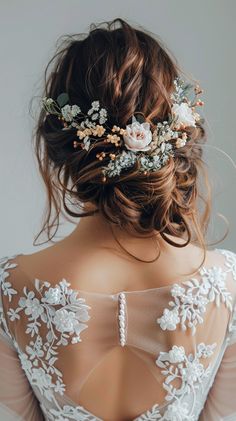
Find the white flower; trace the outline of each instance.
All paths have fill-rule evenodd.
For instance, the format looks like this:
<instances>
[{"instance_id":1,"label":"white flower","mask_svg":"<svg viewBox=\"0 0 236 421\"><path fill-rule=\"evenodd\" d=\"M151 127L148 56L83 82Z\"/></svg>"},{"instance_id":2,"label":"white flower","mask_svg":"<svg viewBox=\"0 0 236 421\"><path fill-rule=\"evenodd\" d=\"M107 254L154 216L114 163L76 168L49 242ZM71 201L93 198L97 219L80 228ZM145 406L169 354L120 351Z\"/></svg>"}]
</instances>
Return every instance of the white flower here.
<instances>
[{"instance_id":1,"label":"white flower","mask_svg":"<svg viewBox=\"0 0 236 421\"><path fill-rule=\"evenodd\" d=\"M44 309L40 302L35 296L34 292L30 291L27 296L27 298L23 297L20 298L19 302L19 306L23 308L25 308L25 314L27 315L31 315L33 319L37 319L44 311Z\"/></svg>"},{"instance_id":2,"label":"white flower","mask_svg":"<svg viewBox=\"0 0 236 421\"><path fill-rule=\"evenodd\" d=\"M209 280L206 280L200 284L199 288L199 292L204 295L207 295L209 290L210 290L211 286L209 282L207 281Z\"/></svg>"},{"instance_id":3,"label":"white flower","mask_svg":"<svg viewBox=\"0 0 236 421\"><path fill-rule=\"evenodd\" d=\"M178 284L174 284L172 288L171 289L171 295L174 297L178 297L182 296L185 292L185 289Z\"/></svg>"},{"instance_id":4,"label":"white flower","mask_svg":"<svg viewBox=\"0 0 236 421\"><path fill-rule=\"evenodd\" d=\"M73 116L71 110L71 106L67 104L63 107L61 109L62 116L64 117L65 121L69 122L73 120Z\"/></svg>"},{"instance_id":5,"label":"white flower","mask_svg":"<svg viewBox=\"0 0 236 421\"><path fill-rule=\"evenodd\" d=\"M49 105L49 106L54 103L54 100L51 98L44 97L42 100L43 104L45 105Z\"/></svg>"},{"instance_id":6,"label":"white flower","mask_svg":"<svg viewBox=\"0 0 236 421\"><path fill-rule=\"evenodd\" d=\"M27 354L25 353L20 352L18 355L19 355L19 359L20 359L23 370L27 372L26 373L30 371L32 367L32 363L29 359Z\"/></svg>"},{"instance_id":7,"label":"white flower","mask_svg":"<svg viewBox=\"0 0 236 421\"><path fill-rule=\"evenodd\" d=\"M88 151L90 147L91 141L87 135L83 141L84 147L84 149Z\"/></svg>"},{"instance_id":8,"label":"white flower","mask_svg":"<svg viewBox=\"0 0 236 421\"><path fill-rule=\"evenodd\" d=\"M105 173L110 177L117 176L115 175L119 175L123 168L124 169L134 165L136 161L136 155L132 151L128 151L122 150L121 154L114 161L110 160L108 164L105 168Z\"/></svg>"},{"instance_id":9,"label":"white flower","mask_svg":"<svg viewBox=\"0 0 236 421\"><path fill-rule=\"evenodd\" d=\"M41 368L32 368L31 373L30 373L32 377L31 378L32 383L34 383L40 388L44 389L52 386L52 376L47 373L46 373L44 369L40 367Z\"/></svg>"},{"instance_id":10,"label":"white flower","mask_svg":"<svg viewBox=\"0 0 236 421\"><path fill-rule=\"evenodd\" d=\"M176 329L176 325L180 322L180 319L178 315L178 310L175 309L171 311L168 309L164 309L164 311L162 317L157 319L157 323L159 323L161 328L161 329L166 330L166 329L170 330L174 330Z\"/></svg>"},{"instance_id":11,"label":"white flower","mask_svg":"<svg viewBox=\"0 0 236 421\"><path fill-rule=\"evenodd\" d=\"M213 351L217 344L215 343L207 345L203 344L205 343L200 343L197 348L198 356L200 357L207 358L211 356L213 356L212 355L214 351Z\"/></svg>"},{"instance_id":12,"label":"white flower","mask_svg":"<svg viewBox=\"0 0 236 421\"><path fill-rule=\"evenodd\" d=\"M63 308L56 311L53 319L53 323L56 325L56 329L61 332L74 332L75 327L78 323L75 313L71 311L67 311L67 310Z\"/></svg>"},{"instance_id":13,"label":"white flower","mask_svg":"<svg viewBox=\"0 0 236 421\"><path fill-rule=\"evenodd\" d=\"M185 351L183 346L177 346L175 344L169 352L169 361L172 363L179 363L183 361L184 361L185 357Z\"/></svg>"},{"instance_id":14,"label":"white flower","mask_svg":"<svg viewBox=\"0 0 236 421\"><path fill-rule=\"evenodd\" d=\"M197 304L198 300L198 295L196 298L193 294L192 296L192 291L187 291L187 294L181 297L181 302L186 305L187 304L191 306L191 305L196 304Z\"/></svg>"},{"instance_id":15,"label":"white flower","mask_svg":"<svg viewBox=\"0 0 236 421\"><path fill-rule=\"evenodd\" d=\"M180 104L178 104L176 103L172 105L172 111L177 119L175 126L176 129L179 129L181 125L186 126L184 127L192 126L196 126L195 122L195 118L192 110L187 103L183 102Z\"/></svg>"},{"instance_id":16,"label":"white flower","mask_svg":"<svg viewBox=\"0 0 236 421\"><path fill-rule=\"evenodd\" d=\"M91 120L96 120L97 119L99 114L98 113L94 113L91 118L93 119Z\"/></svg>"},{"instance_id":17,"label":"white flower","mask_svg":"<svg viewBox=\"0 0 236 421\"><path fill-rule=\"evenodd\" d=\"M206 274L202 269L203 279L203 281L207 281L211 283L211 284L220 288L224 288L225 286L226 274L227 273L223 271L221 267L218 267L214 266L210 268L209 268Z\"/></svg>"},{"instance_id":18,"label":"white flower","mask_svg":"<svg viewBox=\"0 0 236 421\"><path fill-rule=\"evenodd\" d=\"M31 360L36 358L40 358L44 356L44 351L38 347L34 347L34 345L31 341L31 346L26 345L26 350L29 355Z\"/></svg>"},{"instance_id":19,"label":"white flower","mask_svg":"<svg viewBox=\"0 0 236 421\"><path fill-rule=\"evenodd\" d=\"M168 141L172 139L173 135L173 132L170 130L169 130L164 134L163 138L164 136L164 141Z\"/></svg>"},{"instance_id":20,"label":"white flower","mask_svg":"<svg viewBox=\"0 0 236 421\"><path fill-rule=\"evenodd\" d=\"M72 344L77 344L75 343L81 342L81 338L79 337L73 337L71 341Z\"/></svg>"},{"instance_id":21,"label":"white flower","mask_svg":"<svg viewBox=\"0 0 236 421\"><path fill-rule=\"evenodd\" d=\"M61 108L61 112L66 122L71 122L75 116L81 112L81 110L79 106L77 105L72 105L72 106L68 104Z\"/></svg>"},{"instance_id":22,"label":"white flower","mask_svg":"<svg viewBox=\"0 0 236 421\"><path fill-rule=\"evenodd\" d=\"M44 296L42 299L42 302L45 302L50 304L55 305L60 303L62 293L59 287L55 287L55 288L50 287L49 289L45 291Z\"/></svg>"},{"instance_id":23,"label":"white flower","mask_svg":"<svg viewBox=\"0 0 236 421\"><path fill-rule=\"evenodd\" d=\"M54 387L54 391L59 393L59 394L63 395L65 391L65 384L63 383L60 382L62 381L57 380Z\"/></svg>"},{"instance_id":24,"label":"white flower","mask_svg":"<svg viewBox=\"0 0 236 421\"><path fill-rule=\"evenodd\" d=\"M180 346L174 345L169 352L164 352L162 350L159 354L158 358L156 360L156 365L158 365L160 367L166 367L170 363L174 364L177 363L183 363L187 358L185 354L185 351L183 346ZM180 368L181 366L184 364L181 364Z\"/></svg>"},{"instance_id":25,"label":"white flower","mask_svg":"<svg viewBox=\"0 0 236 421\"><path fill-rule=\"evenodd\" d=\"M100 104L98 100L97 101L93 101L91 105L92 105L91 111L98 111L100 106ZM89 111L88 114L90 114Z\"/></svg>"},{"instance_id":26,"label":"white flower","mask_svg":"<svg viewBox=\"0 0 236 421\"><path fill-rule=\"evenodd\" d=\"M81 110L79 106L75 104L76 105L72 105L71 108L71 113L73 117L74 115L74 117L81 112Z\"/></svg>"},{"instance_id":27,"label":"white flower","mask_svg":"<svg viewBox=\"0 0 236 421\"><path fill-rule=\"evenodd\" d=\"M126 132L123 136L126 148L133 151L146 151L151 149L151 146L148 146L152 140L152 133L150 129L150 124L146 122L140 124L133 116L132 123L132 124L126 126Z\"/></svg>"},{"instance_id":28,"label":"white flower","mask_svg":"<svg viewBox=\"0 0 236 421\"><path fill-rule=\"evenodd\" d=\"M193 361L187 361L186 363L186 367L182 369L182 374L184 382L185 380L188 384L192 384L197 381L200 381L204 373L204 366L200 363L198 359L194 359Z\"/></svg>"},{"instance_id":29,"label":"white flower","mask_svg":"<svg viewBox=\"0 0 236 421\"><path fill-rule=\"evenodd\" d=\"M17 313L22 309L18 308L15 310L11 308L7 311L7 315L8 314L11 321L15 321L16 319L20 319L19 313L18 315Z\"/></svg>"},{"instance_id":30,"label":"white flower","mask_svg":"<svg viewBox=\"0 0 236 421\"><path fill-rule=\"evenodd\" d=\"M186 144L186 140L181 138L177 138L175 145L176 145L176 148L180 148L185 146Z\"/></svg>"},{"instance_id":31,"label":"white flower","mask_svg":"<svg viewBox=\"0 0 236 421\"><path fill-rule=\"evenodd\" d=\"M107 119L107 113L106 109L102 108L99 113L99 124L101 124L101 125L105 123Z\"/></svg>"}]
</instances>

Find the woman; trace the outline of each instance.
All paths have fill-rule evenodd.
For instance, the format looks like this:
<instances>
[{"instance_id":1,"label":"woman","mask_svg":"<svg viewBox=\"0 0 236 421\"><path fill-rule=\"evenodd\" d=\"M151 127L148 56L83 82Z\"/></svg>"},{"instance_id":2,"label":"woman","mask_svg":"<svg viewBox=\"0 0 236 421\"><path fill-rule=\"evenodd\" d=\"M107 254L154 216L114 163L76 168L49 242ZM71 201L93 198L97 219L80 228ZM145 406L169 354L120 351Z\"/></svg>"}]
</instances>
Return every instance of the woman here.
<instances>
[{"instance_id":1,"label":"woman","mask_svg":"<svg viewBox=\"0 0 236 421\"><path fill-rule=\"evenodd\" d=\"M51 241L56 232L63 206L68 215L82 218L71 234L41 251L26 255L22 253L1 258L1 363L0 376L1 420L39 421L94 420L112 421L139 420L200 421L236 420L235 386L236 382L236 254L229 250L206 248L206 233L210 212L209 189L202 190L202 181L207 181L202 155L202 146L206 139L200 108L203 104L200 87L184 80L174 60L158 40L142 30L134 28L121 18L102 26L92 27L86 37L71 36L48 64L55 64L48 77L49 65L46 70L46 85L35 135L36 154L49 199L49 206L43 228ZM198 203L203 196L205 207Z\"/></svg>"}]
</instances>

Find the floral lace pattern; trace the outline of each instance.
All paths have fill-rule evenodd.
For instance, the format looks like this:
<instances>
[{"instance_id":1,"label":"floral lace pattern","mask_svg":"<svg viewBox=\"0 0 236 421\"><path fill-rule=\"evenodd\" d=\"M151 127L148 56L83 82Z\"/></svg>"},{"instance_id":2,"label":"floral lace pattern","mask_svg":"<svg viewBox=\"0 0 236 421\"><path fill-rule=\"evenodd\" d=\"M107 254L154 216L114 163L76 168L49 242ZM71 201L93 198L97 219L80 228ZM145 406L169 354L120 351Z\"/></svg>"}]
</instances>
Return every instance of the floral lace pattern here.
<instances>
[{"instance_id":1,"label":"floral lace pattern","mask_svg":"<svg viewBox=\"0 0 236 421\"><path fill-rule=\"evenodd\" d=\"M235 281L236 281L236 255L232 251L223 249L217 249L217 251L223 255L226 259L225 261L225 265L228 269L227 268L227 272L231 272Z\"/></svg>"},{"instance_id":2,"label":"floral lace pattern","mask_svg":"<svg viewBox=\"0 0 236 421\"><path fill-rule=\"evenodd\" d=\"M79 292L70 288L70 283L63 279L53 287L49 282L34 279L35 291L23 287L22 294L19 298L17 308L10 307L6 314L12 322L20 319L23 312L27 317L26 333L29 337L29 341L23 352L16 341L10 334L2 308L0 306L0 321L5 331L11 338L18 353L22 367L31 385L37 388L40 393L48 401L39 403L48 421L103 421L79 405L60 405L56 394L63 396L66 390L66 386L63 381L63 375L56 365L58 358L58 347L81 342L81 332L89 326L85 323L90 319L89 311L91 307L87 305L84 298L78 297ZM161 372L165 378L163 382L163 387L167 392L165 398L168 404L163 410L156 404L132 421L197 421L194 403L197 391L204 388L204 380L208 378L211 373L211 362L205 367L200 359L207 359L213 354L216 343L208 344L202 343L196 345L195 351L187 355L184 347L175 345L167 351L160 351L155 361L156 366L162 369ZM176 330L176 325L180 323L183 330L191 327L193 336L198 323L202 323L207 304L214 301L218 307L222 303L232 312L232 297L226 286L226 273L231 271L236 281L236 254L224 250L220 250L226 257L226 271L214 266L209 269L200 268L201 280L191 279L181 284L174 284L169 291L174 300L169 302L171 309L164 308L163 314L157 321L162 329ZM17 292L9 281L9 269L15 268L17 264L9 261L18 255L0 259L0 285L3 295L7 297L10 303ZM40 334L41 326L47 327L45 337ZM193 398L192 406L186 399L191 394ZM178 379L179 387L173 384Z\"/></svg>"},{"instance_id":3,"label":"floral lace pattern","mask_svg":"<svg viewBox=\"0 0 236 421\"><path fill-rule=\"evenodd\" d=\"M217 344L215 343L208 345L203 343L198 344L194 355L191 353L187 356L183 346L178 346L174 345L169 352L160 352L156 361L156 365L163 369L161 373L166 377L163 383L163 387L167 392L165 400L174 402L169 404L163 415L161 415L158 404L154 405L147 413L135 419L134 421L153 421L157 420L164 421L196 421L197 419L194 413L194 405L191 409L187 402L184 402L185 397L192 392L194 395L193 402L196 398L196 392L200 387L204 390L203 380L209 377L211 373L211 364L208 364L206 370L200 360L200 358L207 358L212 355ZM172 382L178 378L181 384L178 388L173 386Z\"/></svg>"},{"instance_id":4,"label":"floral lace pattern","mask_svg":"<svg viewBox=\"0 0 236 421\"><path fill-rule=\"evenodd\" d=\"M230 311L232 311L232 297L225 284L227 273L220 267L214 266L210 268L201 268L199 272L201 276L200 280L193 278L182 283L183 286L176 284L172 285L170 292L173 299L169 304L172 310L165 308L161 317L157 319L157 322L163 330L175 330L177 325L180 324L183 331L189 328L192 330L192 335L194 335L196 331L196 327L198 323L203 323L203 315L206 311L206 307L209 302L215 301L216 304L219 308L220 302L223 302Z\"/></svg>"},{"instance_id":5,"label":"floral lace pattern","mask_svg":"<svg viewBox=\"0 0 236 421\"><path fill-rule=\"evenodd\" d=\"M68 406L60 407L55 396L55 392L63 395L66 389L61 371L57 368L55 364L58 359L58 347L68 345L69 341L73 344L81 341L80 333L89 326L84 323L90 319L88 311L91 307L85 304L85 299L77 297L78 291L69 288L70 284L64 278L52 288L50 282L44 282L41 286L38 279L35 279L34 285L40 296L40 301L35 295L35 291L28 291L26 287L23 288L24 296L20 297L17 309L10 308L7 312L10 320L13 321L20 318L20 313L23 311L28 318L26 333L32 338L26 346L23 353L16 340L12 337L14 345L17 350L22 367L31 385L37 387L39 391L48 401L53 402L57 409L51 409L46 412L50 420L59 421L70 419L82 421L83 420L88 420L88 413L83 407L79 406L75 408ZM3 294L8 296L10 303L12 298L17 292L7 280L9 274L8 270L17 266L16 263L7 262L17 256L16 255L9 257L5 257L0 260L0 283ZM6 331L11 338L3 313L3 309L1 309L1 321ZM40 334L40 328L44 324L47 328L47 334L45 339ZM76 411L79 416L75 417Z\"/></svg>"}]
</instances>

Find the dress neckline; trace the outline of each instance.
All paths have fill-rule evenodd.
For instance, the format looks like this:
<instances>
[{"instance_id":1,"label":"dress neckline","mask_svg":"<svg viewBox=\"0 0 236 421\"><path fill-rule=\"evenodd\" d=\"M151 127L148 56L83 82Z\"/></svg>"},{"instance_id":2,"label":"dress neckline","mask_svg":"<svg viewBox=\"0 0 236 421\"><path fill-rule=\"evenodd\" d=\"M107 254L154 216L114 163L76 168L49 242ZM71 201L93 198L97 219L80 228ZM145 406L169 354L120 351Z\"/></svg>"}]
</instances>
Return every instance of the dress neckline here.
<instances>
[{"instance_id":1,"label":"dress neckline","mask_svg":"<svg viewBox=\"0 0 236 421\"><path fill-rule=\"evenodd\" d=\"M120 296L121 294L125 294L129 295L134 294L134 295L151 293L170 289L176 285L180 286L185 287L187 283L196 277L190 277L185 279L181 281L177 281L163 286L150 288L139 290L121 290L115 293L107 293L92 291L88 291L78 288L73 288L70 281L64 277L63 277L58 280L53 284L49 281L35 277L29 281L34 284L37 279L41 285L48 284L47 288L48 287L55 288L63 280L67 282L69 287L74 291L80 293L84 295L94 295L102 297L112 298L113 299ZM201 265L194 274L201 277L201 271L208 271L214 267L219 266L215 265L211 265L210 267L206 267L205 265ZM20 253L15 255L11 258L14 258L20 256L25 255L25 253ZM215 251L219 251L219 249L214 249ZM24 270L21 271L25 274Z\"/></svg>"}]
</instances>

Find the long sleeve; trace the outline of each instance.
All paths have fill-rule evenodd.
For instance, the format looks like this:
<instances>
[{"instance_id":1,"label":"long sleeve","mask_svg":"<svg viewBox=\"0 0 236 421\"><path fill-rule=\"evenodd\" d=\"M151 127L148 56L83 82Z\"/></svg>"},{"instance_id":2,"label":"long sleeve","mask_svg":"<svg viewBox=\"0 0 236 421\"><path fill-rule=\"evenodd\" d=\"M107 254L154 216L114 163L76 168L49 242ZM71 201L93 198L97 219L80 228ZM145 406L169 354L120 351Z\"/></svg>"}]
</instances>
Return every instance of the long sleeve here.
<instances>
[{"instance_id":1,"label":"long sleeve","mask_svg":"<svg viewBox=\"0 0 236 421\"><path fill-rule=\"evenodd\" d=\"M10 341L7 337L2 329L0 329L0 421L43 421L44 419L38 401L35 396L24 372L22 369L17 353Z\"/></svg>"},{"instance_id":2,"label":"long sleeve","mask_svg":"<svg viewBox=\"0 0 236 421\"><path fill-rule=\"evenodd\" d=\"M12 337L8 327L7 316L6 318L8 300L7 299L6 289L2 286L5 276L4 271L0 270L0 421L44 421L44 417L41 410L39 403L21 365L17 350L14 344L14 338ZM11 284L6 282L4 285L8 288L10 293L14 290L11 288Z\"/></svg>"},{"instance_id":3,"label":"long sleeve","mask_svg":"<svg viewBox=\"0 0 236 421\"><path fill-rule=\"evenodd\" d=\"M236 307L231 324L231 333L229 336L229 341L212 386L210 390L199 420L200 421L236 421Z\"/></svg>"}]
</instances>

